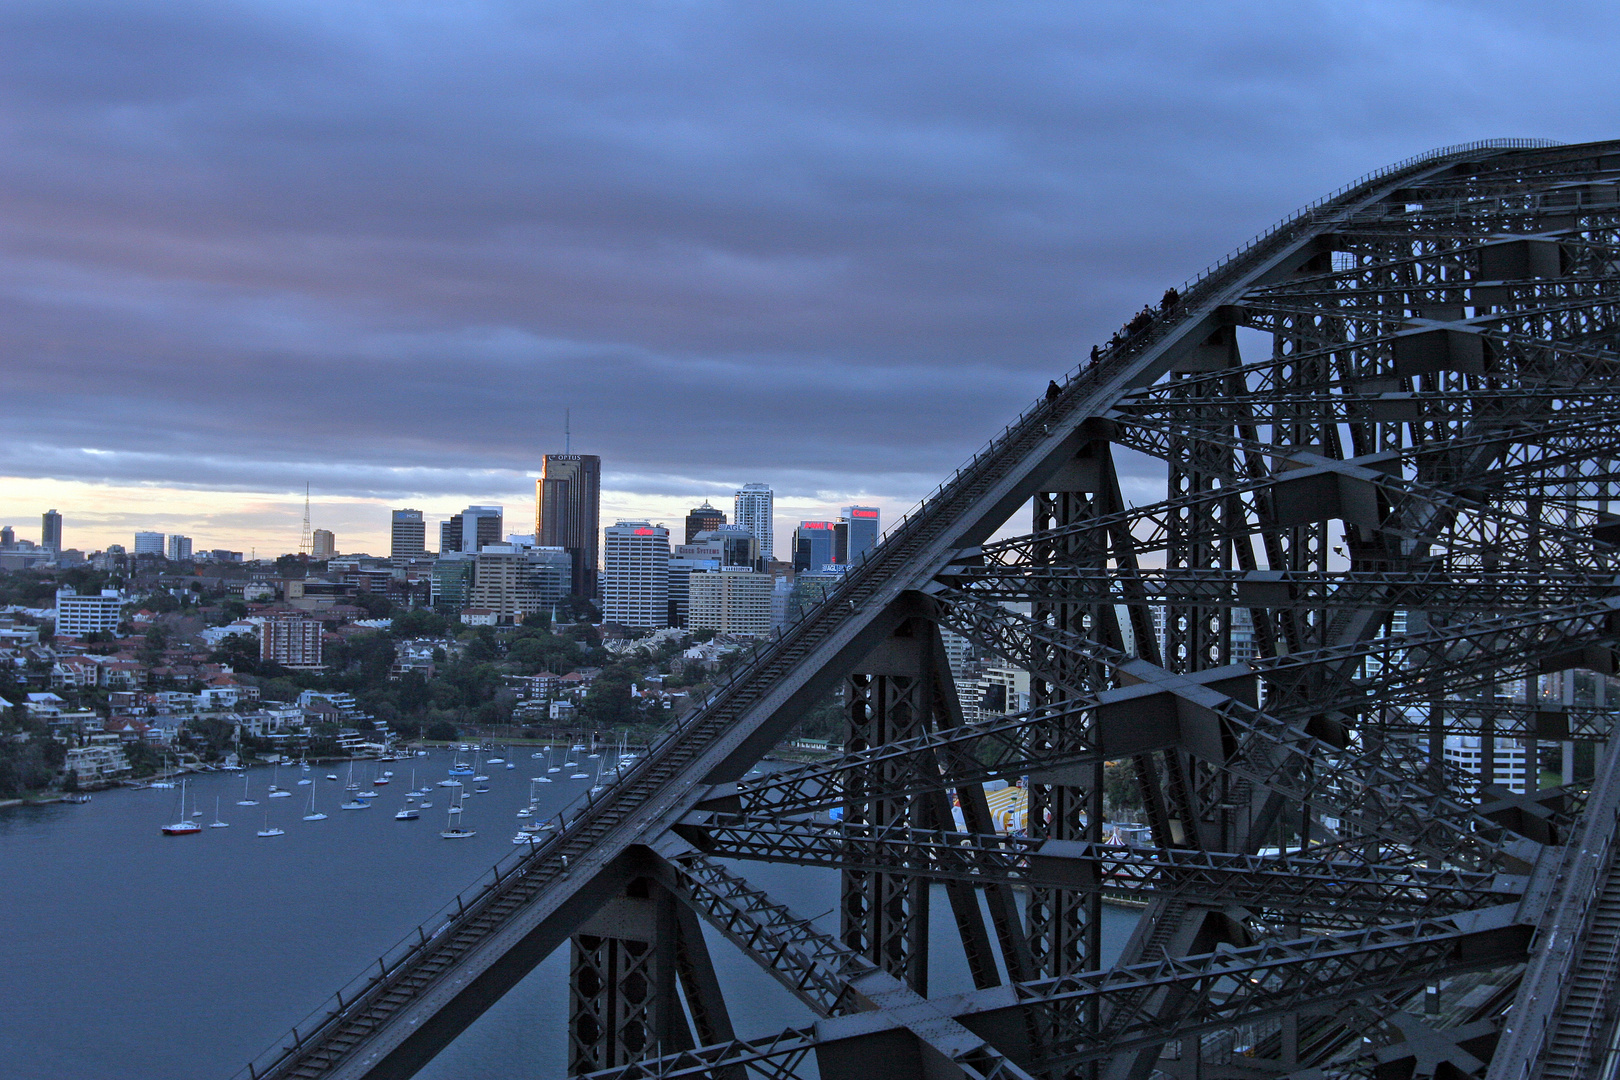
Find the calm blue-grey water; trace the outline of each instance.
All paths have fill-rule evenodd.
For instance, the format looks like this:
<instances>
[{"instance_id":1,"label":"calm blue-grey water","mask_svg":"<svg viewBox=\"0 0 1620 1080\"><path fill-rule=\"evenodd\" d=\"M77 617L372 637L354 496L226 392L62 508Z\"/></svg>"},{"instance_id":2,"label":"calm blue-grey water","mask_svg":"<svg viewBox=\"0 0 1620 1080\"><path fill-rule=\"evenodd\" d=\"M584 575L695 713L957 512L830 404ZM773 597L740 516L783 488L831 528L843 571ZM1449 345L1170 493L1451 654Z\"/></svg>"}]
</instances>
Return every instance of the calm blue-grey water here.
<instances>
[{"instance_id":1,"label":"calm blue-grey water","mask_svg":"<svg viewBox=\"0 0 1620 1080\"><path fill-rule=\"evenodd\" d=\"M515 769L489 768L492 792L468 797L463 819L478 835L454 842L440 838L450 789L433 788L433 808L411 823L392 819L411 782L412 762L388 763L397 774L368 811L339 811L346 765L334 784L317 767L313 789L326 821L302 822L310 787L296 787L285 769L279 778L293 797L267 801L268 770L247 774L255 807L235 806L244 791L241 774L207 774L189 785L206 822L213 820L216 797L228 828L166 838L158 829L176 816L178 790L99 792L92 803L0 810L0 1001L0 1080L225 1080L450 898L506 855L533 777L545 766L518 750ZM419 1075L426 1080L495 1075L524 1080L564 1076L567 947L552 955ZM739 1034L756 1035L809 1019L808 1012L744 956L711 933L710 942ZM744 868L748 876L809 917L830 913L836 898L836 874L755 863ZM943 895L939 895L931 960L935 994L969 988ZM540 806L555 812L589 786L557 775L539 787ZM1136 917L1110 908L1104 934L1112 950L1122 946ZM416 762L419 784L444 779L450 756L440 752ZM286 835L259 839L267 815Z\"/></svg>"}]
</instances>

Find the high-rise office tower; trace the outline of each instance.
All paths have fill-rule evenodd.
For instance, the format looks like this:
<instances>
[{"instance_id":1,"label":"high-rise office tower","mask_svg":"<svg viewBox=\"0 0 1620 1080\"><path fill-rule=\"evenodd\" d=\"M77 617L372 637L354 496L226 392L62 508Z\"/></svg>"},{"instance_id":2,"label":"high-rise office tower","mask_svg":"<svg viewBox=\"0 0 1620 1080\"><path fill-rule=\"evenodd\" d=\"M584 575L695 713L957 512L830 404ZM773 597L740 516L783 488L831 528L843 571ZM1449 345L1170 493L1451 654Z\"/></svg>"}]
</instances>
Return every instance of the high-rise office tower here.
<instances>
[{"instance_id":1,"label":"high-rise office tower","mask_svg":"<svg viewBox=\"0 0 1620 1080\"><path fill-rule=\"evenodd\" d=\"M422 510L408 509L392 510L392 523L390 557L394 559L410 559L422 557L425 553L425 523Z\"/></svg>"},{"instance_id":2,"label":"high-rise office tower","mask_svg":"<svg viewBox=\"0 0 1620 1080\"><path fill-rule=\"evenodd\" d=\"M774 560L773 522L774 498L771 488L765 484L745 484L735 495L734 524L745 527L756 536L760 543L760 555L768 561Z\"/></svg>"},{"instance_id":3,"label":"high-rise office tower","mask_svg":"<svg viewBox=\"0 0 1620 1080\"><path fill-rule=\"evenodd\" d=\"M573 594L586 599L595 599L600 529L600 457L595 455L549 454L543 456L541 477L536 481L535 544L546 547L561 547L569 552L573 560Z\"/></svg>"},{"instance_id":4,"label":"high-rise office tower","mask_svg":"<svg viewBox=\"0 0 1620 1080\"><path fill-rule=\"evenodd\" d=\"M676 546L669 562L669 626L684 627L688 625L689 585L691 573L700 571L721 569L724 545L715 540L700 540L696 543ZM757 544L751 534L747 534L751 543Z\"/></svg>"},{"instance_id":5,"label":"high-rise office tower","mask_svg":"<svg viewBox=\"0 0 1620 1080\"><path fill-rule=\"evenodd\" d=\"M802 521L794 533L794 568L796 573L802 571L819 571L825 566L834 565L836 561L835 539L836 535L836 526L834 522L824 521Z\"/></svg>"},{"instance_id":6,"label":"high-rise office tower","mask_svg":"<svg viewBox=\"0 0 1620 1080\"><path fill-rule=\"evenodd\" d=\"M7 525L0 529L0 550L11 550L15 545L15 531L11 526Z\"/></svg>"},{"instance_id":7,"label":"high-rise office tower","mask_svg":"<svg viewBox=\"0 0 1620 1080\"><path fill-rule=\"evenodd\" d=\"M880 528L880 512L878 508L862 506L848 506L841 509L836 556L838 563L854 563L865 553L877 545Z\"/></svg>"},{"instance_id":8,"label":"high-rise office tower","mask_svg":"<svg viewBox=\"0 0 1620 1080\"><path fill-rule=\"evenodd\" d=\"M158 532L142 531L134 534L134 545L132 553L136 556L147 554L153 554L161 556L165 554L165 534Z\"/></svg>"},{"instance_id":9,"label":"high-rise office tower","mask_svg":"<svg viewBox=\"0 0 1620 1080\"><path fill-rule=\"evenodd\" d=\"M182 535L172 534L167 537L167 558L172 561L184 561L192 558L192 538Z\"/></svg>"},{"instance_id":10,"label":"high-rise office tower","mask_svg":"<svg viewBox=\"0 0 1620 1080\"><path fill-rule=\"evenodd\" d=\"M476 556L471 597L467 606L492 610L499 625L518 623L527 615L545 611L568 595L571 584L572 561L566 552L555 548L540 548L521 544L505 545L485 545Z\"/></svg>"},{"instance_id":11,"label":"high-rise office tower","mask_svg":"<svg viewBox=\"0 0 1620 1080\"><path fill-rule=\"evenodd\" d=\"M726 519L724 512L712 506L706 499L702 505L691 510L685 519L685 544L689 545L693 543L698 533L716 529L725 524Z\"/></svg>"},{"instance_id":12,"label":"high-rise office tower","mask_svg":"<svg viewBox=\"0 0 1620 1080\"><path fill-rule=\"evenodd\" d=\"M319 560L326 560L332 558L336 553L335 535L332 531L323 529L313 529L312 534L312 558Z\"/></svg>"},{"instance_id":13,"label":"high-rise office tower","mask_svg":"<svg viewBox=\"0 0 1620 1080\"><path fill-rule=\"evenodd\" d=\"M764 570L764 561L760 555L760 544L756 536L749 530L739 525L722 525L715 529L706 531L697 535L692 546L703 545L718 549L722 567L742 567L754 570Z\"/></svg>"},{"instance_id":14,"label":"high-rise office tower","mask_svg":"<svg viewBox=\"0 0 1620 1080\"><path fill-rule=\"evenodd\" d=\"M42 514L42 535L41 546L53 552L58 553L62 551L62 517L54 508Z\"/></svg>"},{"instance_id":15,"label":"high-rise office tower","mask_svg":"<svg viewBox=\"0 0 1620 1080\"><path fill-rule=\"evenodd\" d=\"M723 633L746 634L763 637L771 631L774 587L773 579L768 575L738 568L694 572L690 575L688 623L692 629L712 629Z\"/></svg>"},{"instance_id":16,"label":"high-rise office tower","mask_svg":"<svg viewBox=\"0 0 1620 1080\"><path fill-rule=\"evenodd\" d=\"M462 552L463 517L460 513L442 522L440 526L440 556Z\"/></svg>"},{"instance_id":17,"label":"high-rise office tower","mask_svg":"<svg viewBox=\"0 0 1620 1080\"><path fill-rule=\"evenodd\" d=\"M462 533L459 551L475 555L483 546L502 543L503 521L503 508L499 506L469 506L459 515L462 519Z\"/></svg>"},{"instance_id":18,"label":"high-rise office tower","mask_svg":"<svg viewBox=\"0 0 1620 1080\"><path fill-rule=\"evenodd\" d=\"M669 613L668 597L670 550L668 529L645 521L621 521L604 530L602 604L604 621L637 628L661 628L667 626Z\"/></svg>"},{"instance_id":19,"label":"high-rise office tower","mask_svg":"<svg viewBox=\"0 0 1620 1080\"><path fill-rule=\"evenodd\" d=\"M457 551L444 553L436 560L430 573L431 584L430 603L436 611L453 619L457 617L462 608L467 606L474 586L475 560Z\"/></svg>"}]
</instances>

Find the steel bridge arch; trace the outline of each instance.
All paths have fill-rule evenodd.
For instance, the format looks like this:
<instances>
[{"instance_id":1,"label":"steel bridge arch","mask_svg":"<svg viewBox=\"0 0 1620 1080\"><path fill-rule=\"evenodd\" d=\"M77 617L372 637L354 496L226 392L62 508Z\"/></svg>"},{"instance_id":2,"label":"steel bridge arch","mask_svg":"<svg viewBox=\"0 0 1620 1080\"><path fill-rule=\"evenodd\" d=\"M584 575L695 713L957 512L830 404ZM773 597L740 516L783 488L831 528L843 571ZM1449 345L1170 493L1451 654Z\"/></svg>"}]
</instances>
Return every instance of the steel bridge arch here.
<instances>
[{"instance_id":1,"label":"steel bridge arch","mask_svg":"<svg viewBox=\"0 0 1620 1080\"><path fill-rule=\"evenodd\" d=\"M1178 289L1035 403L908 515L833 591L768 642L614 787L575 809L543 844L515 854L248 1067L246 1077L408 1078L551 951L571 941L570 1071L602 1077L1254 1077L1583 1077L1612 1064L1620 954L1620 868L1613 856L1620 786L1609 685L1620 643L1620 518L1610 513L1620 447L1620 141L1564 146L1537 140L1496 140L1440 149L1379 170L1291 216ZM822 1019L766 1038L738 1039L706 950L702 921L744 950ZM941 640L944 629L1030 673L1030 708L989 717L964 711ZM830 933L751 885L722 858L840 868L839 930ZM807 708L840 690L849 725L836 760L760 779L744 778ZM976 989L929 996L929 881L940 881ZM1128 771L1152 842L1108 843L1104 796L1106 762ZM1107 895L1145 902L1143 920L1117 966L1100 965L1099 906ZM1030 806L1028 836L996 833L981 781L1022 776ZM1164 498L1135 507L1122 500L1114 452L1121 446L1161 463ZM1541 754L1562 748L1560 786L1540 784ZM1025 506L1034 513L1026 535L991 540ZM1569 767L1576 743L1597 747L1584 777Z\"/></svg>"}]
</instances>

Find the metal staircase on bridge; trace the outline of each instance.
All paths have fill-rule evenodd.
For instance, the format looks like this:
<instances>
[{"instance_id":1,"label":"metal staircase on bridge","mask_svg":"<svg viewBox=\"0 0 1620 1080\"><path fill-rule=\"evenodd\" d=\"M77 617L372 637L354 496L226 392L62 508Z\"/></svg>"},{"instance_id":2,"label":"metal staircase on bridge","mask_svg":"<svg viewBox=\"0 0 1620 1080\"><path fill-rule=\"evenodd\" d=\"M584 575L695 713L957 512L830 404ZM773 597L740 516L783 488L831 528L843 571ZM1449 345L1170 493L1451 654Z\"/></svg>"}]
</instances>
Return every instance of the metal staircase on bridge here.
<instances>
[{"instance_id":1,"label":"metal staircase on bridge","mask_svg":"<svg viewBox=\"0 0 1620 1080\"><path fill-rule=\"evenodd\" d=\"M1525 972L1517 1001L1480 1022L1502 1030L1492 1075L1521 1077L1536 986L1581 992L1607 946L1606 889L1579 946L1550 962L1528 942L1553 940L1538 904L1562 910L1608 797L1600 785L1579 812L1577 790L1506 795L1448 763L1446 737L1472 738L1487 769L1499 738L1536 747L1609 738L1612 714L1577 695L1534 692L1552 680L1573 691L1615 672L1620 636L1620 523L1608 514L1620 451L1620 146L1501 141L1440 150L1380 171L1277 225L1137 321L933 493L821 602L748 658L697 712L608 790L573 808L546 842L514 854L247 1069L249 1077L409 1077L557 946L571 948L569 1070L603 1076L1073 1076L1365 1075L1370 1054L1416 1078L1434 1060L1483 1062L1474 1026L1415 1034L1408 1008L1432 986L1443 997L1481 971L1509 986ZM765 1039L737 1039L697 919L717 927L823 1019ZM826 934L713 863L715 856L842 867L838 934ZM944 626L1031 675L1031 709L966 724L939 636ZM743 778L806 710L841 688L849 727L840 758L764 779ZM1153 845L1122 857L1103 845L1105 762L1128 766ZM929 988L930 880L940 881L975 988L942 996ZM1101 897L1124 890L1148 900L1147 919L1117 969L1099 969ZM996 836L980 779L1021 776L1030 790L1030 836ZM1115 449L1162 463L1165 499L1132 506L1121 497ZM1235 1031L1259 1032L1265 1060L1187 1063L1187 1051ZM1028 505L1029 534L989 540ZM966 831L954 831L949 793L959 800ZM1576 1036L1547 1026L1549 1049ZM842 805L839 825L814 815Z\"/></svg>"}]
</instances>

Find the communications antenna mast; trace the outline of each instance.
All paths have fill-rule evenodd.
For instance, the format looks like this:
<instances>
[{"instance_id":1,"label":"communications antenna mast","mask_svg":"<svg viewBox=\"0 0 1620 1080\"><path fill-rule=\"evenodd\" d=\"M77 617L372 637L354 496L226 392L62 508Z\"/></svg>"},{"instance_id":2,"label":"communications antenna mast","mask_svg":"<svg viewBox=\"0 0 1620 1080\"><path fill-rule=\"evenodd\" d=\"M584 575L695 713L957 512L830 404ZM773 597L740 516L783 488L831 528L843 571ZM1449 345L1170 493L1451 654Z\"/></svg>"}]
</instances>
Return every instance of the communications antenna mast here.
<instances>
[{"instance_id":1,"label":"communications antenna mast","mask_svg":"<svg viewBox=\"0 0 1620 1080\"><path fill-rule=\"evenodd\" d=\"M306 497L299 550L299 554L307 560L313 553L313 543L310 510L309 489L310 484L306 483Z\"/></svg>"}]
</instances>

